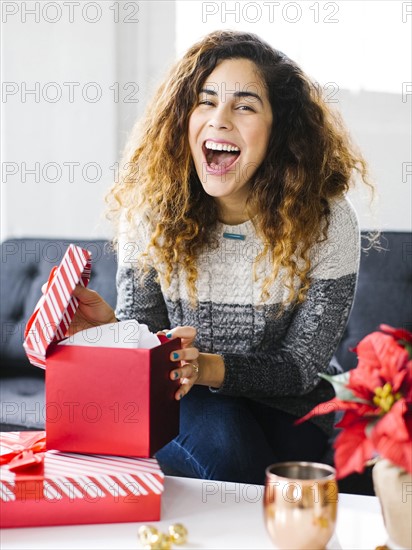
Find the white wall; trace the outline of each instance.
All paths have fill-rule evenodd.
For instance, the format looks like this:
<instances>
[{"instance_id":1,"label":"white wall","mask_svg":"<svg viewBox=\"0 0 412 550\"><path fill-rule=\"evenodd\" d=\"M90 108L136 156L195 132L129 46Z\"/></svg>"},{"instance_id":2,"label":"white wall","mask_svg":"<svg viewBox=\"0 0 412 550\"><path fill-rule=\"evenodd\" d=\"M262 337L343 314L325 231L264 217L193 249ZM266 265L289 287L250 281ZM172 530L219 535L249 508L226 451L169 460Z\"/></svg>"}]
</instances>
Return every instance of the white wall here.
<instances>
[{"instance_id":1,"label":"white wall","mask_svg":"<svg viewBox=\"0 0 412 550\"><path fill-rule=\"evenodd\" d=\"M365 229L373 229L403 231L412 231L412 185L411 141L412 95L403 103L401 94L382 93L365 91L356 93L343 90L338 93L339 107L355 141L361 149L369 164L372 179L376 189L376 198L370 205L370 195L365 186L359 186L349 194L360 217L361 226Z\"/></svg>"},{"instance_id":2,"label":"white wall","mask_svg":"<svg viewBox=\"0 0 412 550\"><path fill-rule=\"evenodd\" d=\"M28 236L53 236L85 238L110 236L110 227L103 217L104 205L103 197L115 178L115 164L119 159L127 134L159 77L174 58L174 6L172 2L84 2L79 6L56 2L2 2L2 55L1 152L2 172L1 195L1 238ZM29 89L38 90L36 95L27 93Z\"/></svg>"},{"instance_id":3,"label":"white wall","mask_svg":"<svg viewBox=\"0 0 412 550\"><path fill-rule=\"evenodd\" d=\"M235 2L202 2L198 0L166 1L134 2L84 2L70 12L66 2L2 2L2 52L1 155L2 169L1 192L1 238L32 236L87 238L110 236L110 227L102 216L104 206L103 197L114 179L114 169L128 132L154 87L176 55L182 53L195 39L215 28L243 28L261 35L294 58L323 85L330 81L337 85L335 98L355 139L359 143L370 163L380 197L378 207L372 216L360 192L353 195L363 228L379 227L383 229L408 230L411 226L411 176L406 173L410 164L412 95L401 97L402 86L411 82L409 44L411 15L403 22L402 7L406 2L328 2L339 7L338 24L326 25L324 3L302 3L302 18L295 25L279 17L267 26L263 20L251 25L243 19L237 25L227 16L224 22L221 9L234 7ZM67 82L78 82L71 102ZM315 11L308 8L319 5L320 22L314 24ZM99 101L92 102L95 87L96 82L101 94ZM205 20L205 4L217 12ZM24 91L35 87L38 82L38 98ZM35 16L24 12L37 6L39 11ZM58 101L52 102L56 89L63 94ZM68 163L75 163L72 182ZM181 23L175 26L175 7ZM38 175L23 172L37 168ZM280 2L278 15L287 3ZM293 10L286 12L293 17Z\"/></svg>"}]
</instances>

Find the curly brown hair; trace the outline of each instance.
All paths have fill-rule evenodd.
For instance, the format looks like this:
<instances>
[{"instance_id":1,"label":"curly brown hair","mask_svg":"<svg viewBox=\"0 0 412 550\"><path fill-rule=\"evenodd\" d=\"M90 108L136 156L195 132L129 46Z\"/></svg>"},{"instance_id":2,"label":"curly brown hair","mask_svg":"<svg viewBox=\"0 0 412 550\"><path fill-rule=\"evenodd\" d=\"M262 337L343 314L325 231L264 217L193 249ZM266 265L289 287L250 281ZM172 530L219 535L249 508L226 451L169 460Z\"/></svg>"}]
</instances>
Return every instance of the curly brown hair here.
<instances>
[{"instance_id":1,"label":"curly brown hair","mask_svg":"<svg viewBox=\"0 0 412 550\"><path fill-rule=\"evenodd\" d=\"M319 89L292 60L253 34L233 31L214 31L191 47L184 56L171 70L147 109L145 117L134 128L123 156L121 178L108 193L109 215L116 224L118 237L121 213L125 214L131 238L137 214L149 213L151 240L139 259L143 274L153 265L166 287L170 286L172 272L177 262L185 269L191 304L196 305L195 283L197 279L196 256L207 246L217 247L215 230L218 220L218 208L214 199L205 192L197 174L189 149L188 132L189 117L196 106L203 83L221 61L229 59L248 59L254 63L266 87L273 114L273 122L266 157L251 178L247 212L258 212L252 217L257 232L265 244L256 261L270 253L272 270L265 279L261 299L268 299L268 289L280 272L284 273L284 283L289 292L286 304L303 302L310 285L310 250L313 245L326 239L330 214L330 200L344 195L350 187L355 172L369 186L366 161L352 143L339 114L331 110L325 102ZM300 285L293 284L297 277Z\"/></svg>"}]
</instances>

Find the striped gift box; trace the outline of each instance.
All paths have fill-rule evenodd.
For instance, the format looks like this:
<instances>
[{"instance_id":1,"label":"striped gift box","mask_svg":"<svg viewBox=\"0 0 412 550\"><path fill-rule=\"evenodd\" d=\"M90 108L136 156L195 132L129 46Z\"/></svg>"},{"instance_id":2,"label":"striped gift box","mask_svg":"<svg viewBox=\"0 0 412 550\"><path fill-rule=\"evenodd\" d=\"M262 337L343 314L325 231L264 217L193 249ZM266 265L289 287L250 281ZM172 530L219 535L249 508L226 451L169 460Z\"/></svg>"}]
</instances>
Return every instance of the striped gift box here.
<instances>
[{"instance_id":1,"label":"striped gift box","mask_svg":"<svg viewBox=\"0 0 412 550\"><path fill-rule=\"evenodd\" d=\"M0 467L0 500L1 506L0 527L15 527L34 526L147 521L155 521L160 519L160 505L164 476L155 459L145 459L98 455L83 455L50 450L44 453L44 468L41 474L31 473L30 469L14 472L10 470L12 463L6 464ZM19 445L24 446L24 441L33 436L34 432L9 432L0 434L1 453L7 452ZM44 436L44 432L38 432L39 436Z\"/></svg>"},{"instance_id":2,"label":"striped gift box","mask_svg":"<svg viewBox=\"0 0 412 550\"><path fill-rule=\"evenodd\" d=\"M24 348L31 364L45 369L47 351L51 343L59 341L64 338L78 306L78 300L71 294L78 283L86 287L90 279L91 263L91 253L77 246L70 244L59 266L53 270L49 280L47 292L39 301L32 316L27 324L24 344Z\"/></svg>"}]
</instances>

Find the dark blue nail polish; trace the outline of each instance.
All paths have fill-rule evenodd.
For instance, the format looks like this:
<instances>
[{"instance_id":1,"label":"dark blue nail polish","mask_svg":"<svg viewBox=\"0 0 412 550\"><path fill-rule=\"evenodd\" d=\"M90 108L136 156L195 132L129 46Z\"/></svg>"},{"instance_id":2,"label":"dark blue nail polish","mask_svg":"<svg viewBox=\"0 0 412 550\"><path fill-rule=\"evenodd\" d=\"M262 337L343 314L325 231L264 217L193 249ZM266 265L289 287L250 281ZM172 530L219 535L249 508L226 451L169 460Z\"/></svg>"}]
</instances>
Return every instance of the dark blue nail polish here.
<instances>
[{"instance_id":1,"label":"dark blue nail polish","mask_svg":"<svg viewBox=\"0 0 412 550\"><path fill-rule=\"evenodd\" d=\"M179 358L179 354L175 352L174 352L172 356L173 356L173 359L178 359Z\"/></svg>"},{"instance_id":2,"label":"dark blue nail polish","mask_svg":"<svg viewBox=\"0 0 412 550\"><path fill-rule=\"evenodd\" d=\"M176 371L173 373L174 379L178 379L179 378L179 374L178 371Z\"/></svg>"},{"instance_id":3,"label":"dark blue nail polish","mask_svg":"<svg viewBox=\"0 0 412 550\"><path fill-rule=\"evenodd\" d=\"M165 333L167 334L165 335L167 338L171 338L172 337L172 333L171 332L167 332L169 333Z\"/></svg>"}]
</instances>

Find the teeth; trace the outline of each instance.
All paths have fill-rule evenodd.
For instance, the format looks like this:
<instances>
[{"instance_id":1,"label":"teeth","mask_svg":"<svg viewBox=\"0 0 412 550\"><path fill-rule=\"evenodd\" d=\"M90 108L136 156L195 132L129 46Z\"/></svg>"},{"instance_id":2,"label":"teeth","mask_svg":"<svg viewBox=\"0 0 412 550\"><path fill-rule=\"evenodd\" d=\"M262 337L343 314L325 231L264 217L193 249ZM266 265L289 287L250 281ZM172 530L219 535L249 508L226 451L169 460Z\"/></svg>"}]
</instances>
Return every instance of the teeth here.
<instances>
[{"instance_id":1,"label":"teeth","mask_svg":"<svg viewBox=\"0 0 412 550\"><path fill-rule=\"evenodd\" d=\"M223 151L232 152L240 152L240 150L238 147L223 143L218 143L211 141L206 141L205 146L207 149Z\"/></svg>"}]
</instances>

